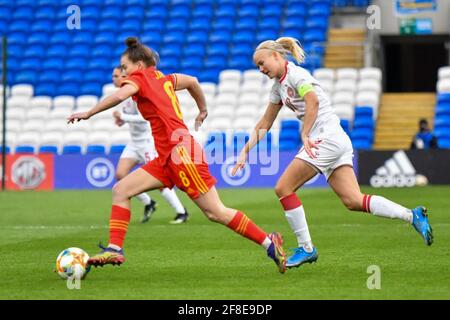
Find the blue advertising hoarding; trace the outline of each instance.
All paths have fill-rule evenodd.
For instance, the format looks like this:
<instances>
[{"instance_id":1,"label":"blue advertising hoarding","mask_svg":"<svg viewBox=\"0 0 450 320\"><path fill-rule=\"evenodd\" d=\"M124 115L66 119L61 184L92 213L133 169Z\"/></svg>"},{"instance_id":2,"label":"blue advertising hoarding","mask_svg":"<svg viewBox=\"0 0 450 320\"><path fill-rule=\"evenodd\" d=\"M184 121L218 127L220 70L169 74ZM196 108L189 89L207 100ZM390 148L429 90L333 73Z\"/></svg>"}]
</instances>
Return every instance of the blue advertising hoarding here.
<instances>
[{"instance_id":1,"label":"blue advertising hoarding","mask_svg":"<svg viewBox=\"0 0 450 320\"><path fill-rule=\"evenodd\" d=\"M111 189L115 182L115 169L120 155L60 155L54 157L54 189ZM216 161L207 156L211 174L217 179L217 188L273 188L284 170L295 156L297 152L286 152L276 152L270 157L254 159L250 158L249 164L234 177L231 176L231 171L234 165L235 157L229 157L224 161ZM327 186L326 178L322 175L318 175L307 183L306 187L323 187ZM355 154L354 161L355 170L357 170L357 158Z\"/></svg>"}]
</instances>

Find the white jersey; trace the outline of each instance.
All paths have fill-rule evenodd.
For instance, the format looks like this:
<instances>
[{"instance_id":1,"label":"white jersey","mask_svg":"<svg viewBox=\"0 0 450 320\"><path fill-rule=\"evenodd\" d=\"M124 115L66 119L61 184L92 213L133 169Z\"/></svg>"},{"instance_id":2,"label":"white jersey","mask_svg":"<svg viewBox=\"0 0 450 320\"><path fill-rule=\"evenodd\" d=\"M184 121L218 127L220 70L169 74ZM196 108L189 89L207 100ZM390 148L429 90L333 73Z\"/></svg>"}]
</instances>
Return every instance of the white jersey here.
<instances>
[{"instance_id":1,"label":"white jersey","mask_svg":"<svg viewBox=\"0 0 450 320\"><path fill-rule=\"evenodd\" d=\"M334 125L339 124L339 120L332 107L328 96L321 87L319 83L308 71L301 67L297 66L291 62L287 62L285 74L281 79L275 81L272 87L270 95L270 102L274 104L278 104L281 102L295 113L297 118L302 122L305 114L305 104L304 97L300 94L304 88L312 87L319 100L319 106L317 118L310 132L310 135L316 135L321 133L317 130L324 125Z\"/></svg>"},{"instance_id":2,"label":"white jersey","mask_svg":"<svg viewBox=\"0 0 450 320\"><path fill-rule=\"evenodd\" d=\"M118 110L121 114L120 119L129 124L129 130L131 137L133 143L140 144L145 143L149 139L153 140L150 124L148 121L143 118L138 109L135 101L130 97L118 105Z\"/></svg>"}]
</instances>

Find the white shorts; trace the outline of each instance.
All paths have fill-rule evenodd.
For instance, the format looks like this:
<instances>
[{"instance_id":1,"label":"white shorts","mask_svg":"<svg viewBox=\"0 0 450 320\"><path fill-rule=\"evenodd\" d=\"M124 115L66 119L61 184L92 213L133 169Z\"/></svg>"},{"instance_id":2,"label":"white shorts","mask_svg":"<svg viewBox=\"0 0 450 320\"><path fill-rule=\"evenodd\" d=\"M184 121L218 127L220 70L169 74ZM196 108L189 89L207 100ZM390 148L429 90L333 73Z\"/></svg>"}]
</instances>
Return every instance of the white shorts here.
<instances>
[{"instance_id":1,"label":"white shorts","mask_svg":"<svg viewBox=\"0 0 450 320\"><path fill-rule=\"evenodd\" d=\"M320 173L324 174L327 181L335 169L344 165L348 165L353 167L353 149L351 141L349 137L339 125L339 128L330 129L327 133L327 129L323 130L316 136L310 137L311 141L317 142L317 149L313 149L316 153L316 158L311 158L302 147L296 157L303 160L309 164Z\"/></svg>"},{"instance_id":2,"label":"white shorts","mask_svg":"<svg viewBox=\"0 0 450 320\"><path fill-rule=\"evenodd\" d=\"M144 164L152 160L158 156L157 152L154 146L149 139L144 142L140 143L131 142L127 144L120 157L121 159L124 158L133 159L139 164Z\"/></svg>"}]
</instances>

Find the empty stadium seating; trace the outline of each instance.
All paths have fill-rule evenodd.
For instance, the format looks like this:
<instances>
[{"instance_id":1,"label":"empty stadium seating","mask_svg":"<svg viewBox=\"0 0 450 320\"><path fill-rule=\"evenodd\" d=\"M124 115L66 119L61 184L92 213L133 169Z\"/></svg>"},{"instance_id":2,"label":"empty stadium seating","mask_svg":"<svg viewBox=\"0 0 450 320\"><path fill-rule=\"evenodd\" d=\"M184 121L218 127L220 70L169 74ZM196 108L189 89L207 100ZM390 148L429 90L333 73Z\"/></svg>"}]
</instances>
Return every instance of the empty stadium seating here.
<instances>
[{"instance_id":1,"label":"empty stadium seating","mask_svg":"<svg viewBox=\"0 0 450 320\"><path fill-rule=\"evenodd\" d=\"M443 148L450 149L450 66L440 68L438 72L437 93L437 98L435 111L434 126L434 133L438 141L438 147Z\"/></svg>"}]
</instances>

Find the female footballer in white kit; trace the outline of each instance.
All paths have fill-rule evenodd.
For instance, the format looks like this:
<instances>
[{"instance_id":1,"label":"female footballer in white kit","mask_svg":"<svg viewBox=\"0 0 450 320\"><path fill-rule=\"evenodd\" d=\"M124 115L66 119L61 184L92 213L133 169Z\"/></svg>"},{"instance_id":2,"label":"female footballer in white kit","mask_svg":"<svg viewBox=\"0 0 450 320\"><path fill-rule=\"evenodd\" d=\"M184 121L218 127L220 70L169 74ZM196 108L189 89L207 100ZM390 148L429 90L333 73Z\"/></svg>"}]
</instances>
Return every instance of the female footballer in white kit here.
<instances>
[{"instance_id":1,"label":"female footballer in white kit","mask_svg":"<svg viewBox=\"0 0 450 320\"><path fill-rule=\"evenodd\" d=\"M302 123L301 137L303 146L278 180L275 190L283 208L289 224L297 239L298 247L293 249L293 255L287 260L287 267L297 267L306 262L315 262L318 258L318 253L311 240L302 203L295 192L318 173L324 174L330 186L349 210L367 212L377 216L407 221L417 230L427 245L431 245L433 241L432 229L429 224L425 207L421 206L411 210L380 196L362 194L353 169L353 150L351 141L340 125L340 121L332 108L328 95L324 92L319 83L307 70L286 60L287 55L291 55L298 63L304 62L305 53L295 38L283 37L275 40L263 41L255 50L253 58L260 71L271 79L275 79L270 95L270 100L266 112L257 124L248 142L241 152L232 174L244 167L249 152L266 133L270 129L280 110L284 106L292 110Z\"/></svg>"},{"instance_id":2,"label":"female footballer in white kit","mask_svg":"<svg viewBox=\"0 0 450 320\"><path fill-rule=\"evenodd\" d=\"M147 163L158 156L154 143L149 122L144 119L138 110L135 102L130 97L117 106L116 110L113 114L115 122L119 127L128 122L131 140L126 146L121 155L116 170L116 179L120 180L128 174L135 165ZM172 206L176 213L175 219L170 222L173 224L179 224L187 221L188 213L186 209L181 203L176 194L174 189L165 188L161 190L161 194L170 205ZM142 224L150 219L151 215L156 209L156 202L150 198L148 194L144 192L136 196L145 206L143 218L141 220ZM119 66L113 70L112 80L115 87L120 87L121 81L125 78Z\"/></svg>"}]
</instances>

